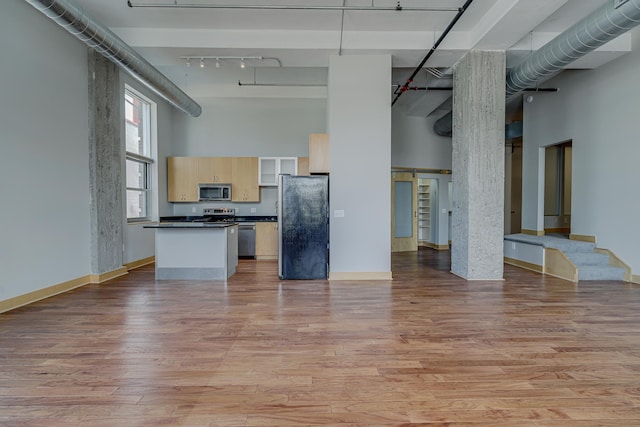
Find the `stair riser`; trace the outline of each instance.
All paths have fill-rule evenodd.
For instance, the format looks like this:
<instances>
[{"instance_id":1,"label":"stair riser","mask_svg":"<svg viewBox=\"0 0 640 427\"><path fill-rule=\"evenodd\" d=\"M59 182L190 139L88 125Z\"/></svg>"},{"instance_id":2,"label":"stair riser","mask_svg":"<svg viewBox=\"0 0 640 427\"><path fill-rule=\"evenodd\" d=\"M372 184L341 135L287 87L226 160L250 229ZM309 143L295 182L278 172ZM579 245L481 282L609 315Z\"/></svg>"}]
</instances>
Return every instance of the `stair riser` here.
<instances>
[{"instance_id":1,"label":"stair riser","mask_svg":"<svg viewBox=\"0 0 640 427\"><path fill-rule=\"evenodd\" d=\"M624 275L625 273L623 269L615 267L583 267L582 269L578 268L578 279L581 280L624 280Z\"/></svg>"},{"instance_id":2,"label":"stair riser","mask_svg":"<svg viewBox=\"0 0 640 427\"><path fill-rule=\"evenodd\" d=\"M575 265L579 267L583 265L600 266L608 266L610 261L608 256L603 254L593 253L588 254L586 253L564 253Z\"/></svg>"}]
</instances>

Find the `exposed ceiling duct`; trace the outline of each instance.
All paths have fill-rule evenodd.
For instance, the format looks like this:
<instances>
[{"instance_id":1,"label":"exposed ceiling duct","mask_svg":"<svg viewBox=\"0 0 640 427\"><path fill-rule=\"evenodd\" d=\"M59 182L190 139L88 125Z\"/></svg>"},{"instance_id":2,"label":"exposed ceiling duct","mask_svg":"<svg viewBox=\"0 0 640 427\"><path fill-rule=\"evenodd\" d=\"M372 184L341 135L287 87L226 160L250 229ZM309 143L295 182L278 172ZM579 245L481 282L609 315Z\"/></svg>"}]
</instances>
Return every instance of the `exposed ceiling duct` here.
<instances>
[{"instance_id":1,"label":"exposed ceiling duct","mask_svg":"<svg viewBox=\"0 0 640 427\"><path fill-rule=\"evenodd\" d=\"M553 74L569 64L591 52L626 32L640 23L640 0L609 0L607 3L577 23L528 57L523 63L514 68L507 74L506 83L506 95L509 97L548 78Z\"/></svg>"},{"instance_id":2,"label":"exposed ceiling duct","mask_svg":"<svg viewBox=\"0 0 640 427\"><path fill-rule=\"evenodd\" d=\"M74 5L67 0L25 0L30 4L76 37L88 46L119 66L154 92L185 113L193 117L197 117L201 114L202 108L176 85L161 73L140 55L106 27L85 14Z\"/></svg>"},{"instance_id":3,"label":"exposed ceiling duct","mask_svg":"<svg viewBox=\"0 0 640 427\"><path fill-rule=\"evenodd\" d=\"M509 97L549 78L564 67L600 47L636 26L640 23L640 0L609 0L606 4L599 8L532 54L521 64L509 71L506 78L506 95ZM434 131L440 136L452 136L452 113L449 112L434 123Z\"/></svg>"},{"instance_id":4,"label":"exposed ceiling duct","mask_svg":"<svg viewBox=\"0 0 640 427\"><path fill-rule=\"evenodd\" d=\"M384 12L393 11L399 12L400 11L457 12L460 8L450 7L403 7L398 0L397 6L381 6L367 5L358 6L318 5L294 5L276 4L268 5L264 4L256 5L222 4L192 3L178 3L177 1L173 3L150 3L146 2L140 3L135 3L129 0L127 3L130 8L178 8L195 9L229 9L252 10L300 10L323 11L329 10L334 11L380 11Z\"/></svg>"}]
</instances>

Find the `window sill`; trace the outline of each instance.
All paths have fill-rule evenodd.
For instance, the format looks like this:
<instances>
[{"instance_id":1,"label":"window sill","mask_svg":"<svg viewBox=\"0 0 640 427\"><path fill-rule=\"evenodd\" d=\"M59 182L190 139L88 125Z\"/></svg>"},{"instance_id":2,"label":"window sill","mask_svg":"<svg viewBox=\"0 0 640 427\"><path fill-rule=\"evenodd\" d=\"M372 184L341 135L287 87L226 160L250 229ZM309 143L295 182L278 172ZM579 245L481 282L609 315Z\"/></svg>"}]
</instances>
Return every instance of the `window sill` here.
<instances>
[{"instance_id":1,"label":"window sill","mask_svg":"<svg viewBox=\"0 0 640 427\"><path fill-rule=\"evenodd\" d=\"M135 221L127 221L127 225L130 226L134 225L138 225L153 224L159 222L155 220L137 220Z\"/></svg>"}]
</instances>

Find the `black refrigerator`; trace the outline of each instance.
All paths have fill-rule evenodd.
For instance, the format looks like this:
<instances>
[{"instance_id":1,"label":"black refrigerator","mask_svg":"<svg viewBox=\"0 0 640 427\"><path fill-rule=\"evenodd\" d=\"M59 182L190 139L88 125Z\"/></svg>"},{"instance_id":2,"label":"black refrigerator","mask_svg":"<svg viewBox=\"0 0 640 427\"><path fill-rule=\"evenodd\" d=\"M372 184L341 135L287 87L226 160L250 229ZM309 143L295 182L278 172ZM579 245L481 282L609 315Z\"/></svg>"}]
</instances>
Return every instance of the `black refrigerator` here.
<instances>
[{"instance_id":1,"label":"black refrigerator","mask_svg":"<svg viewBox=\"0 0 640 427\"><path fill-rule=\"evenodd\" d=\"M279 279L327 279L329 268L329 186L328 175L306 176L279 175L278 197Z\"/></svg>"}]
</instances>

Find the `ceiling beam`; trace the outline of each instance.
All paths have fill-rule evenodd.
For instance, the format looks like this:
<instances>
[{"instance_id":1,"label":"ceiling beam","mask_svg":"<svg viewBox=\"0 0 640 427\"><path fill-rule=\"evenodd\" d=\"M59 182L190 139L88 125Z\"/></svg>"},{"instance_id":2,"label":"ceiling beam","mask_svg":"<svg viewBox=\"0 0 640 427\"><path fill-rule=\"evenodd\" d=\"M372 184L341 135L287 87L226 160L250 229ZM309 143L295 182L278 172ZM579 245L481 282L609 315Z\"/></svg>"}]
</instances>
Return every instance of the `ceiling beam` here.
<instances>
[{"instance_id":1,"label":"ceiling beam","mask_svg":"<svg viewBox=\"0 0 640 427\"><path fill-rule=\"evenodd\" d=\"M525 36L567 2L569 0L498 0L488 12L480 19L471 32L473 49L486 50L506 50Z\"/></svg>"}]
</instances>

